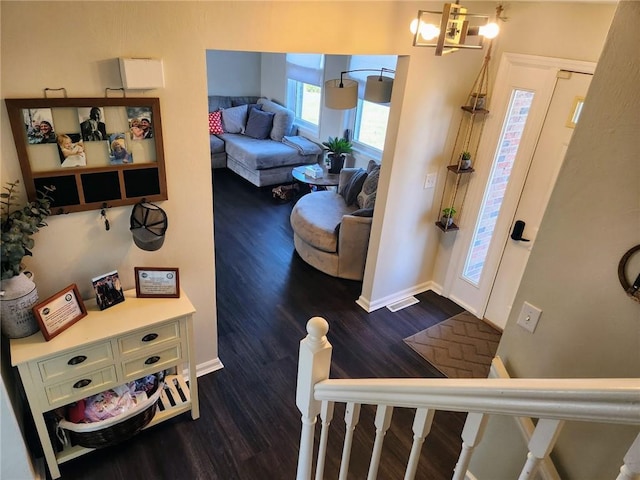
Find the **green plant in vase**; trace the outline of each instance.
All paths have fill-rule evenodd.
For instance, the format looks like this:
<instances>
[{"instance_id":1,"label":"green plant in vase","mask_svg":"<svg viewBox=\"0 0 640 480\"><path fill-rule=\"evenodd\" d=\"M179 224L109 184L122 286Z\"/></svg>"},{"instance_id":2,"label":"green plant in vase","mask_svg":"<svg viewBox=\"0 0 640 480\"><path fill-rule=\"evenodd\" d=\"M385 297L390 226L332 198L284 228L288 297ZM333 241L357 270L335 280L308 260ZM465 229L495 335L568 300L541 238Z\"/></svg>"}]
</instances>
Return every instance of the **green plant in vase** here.
<instances>
[{"instance_id":1,"label":"green plant in vase","mask_svg":"<svg viewBox=\"0 0 640 480\"><path fill-rule=\"evenodd\" d=\"M442 213L441 222L444 227L450 227L453 223L453 218L454 216L457 212L455 208L451 207L448 207L444 209L443 208Z\"/></svg>"},{"instance_id":2,"label":"green plant in vase","mask_svg":"<svg viewBox=\"0 0 640 480\"><path fill-rule=\"evenodd\" d=\"M55 189L51 187L45 187L45 192L39 191L36 201L27 203L23 208L16 208L17 193L16 191L19 181L9 182L3 188L5 192L0 193L1 262L1 279L3 280L11 278L19 274L21 270L22 261L25 256L32 256L31 250L35 244L32 235L48 224L43 221L51 214L50 206L53 199L48 195Z\"/></svg>"},{"instance_id":3,"label":"green plant in vase","mask_svg":"<svg viewBox=\"0 0 640 480\"><path fill-rule=\"evenodd\" d=\"M26 256L32 256L31 250L35 244L32 235L48 224L43 221L51 212L51 203L52 199L48 194L55 189L45 186L45 192L38 192L37 199L21 207L17 207L17 187L20 182L16 180L3 187L4 191L0 193L0 242L1 268L0 317L2 334L10 338L21 338L31 335L40 329L31 309L38 301L38 292L30 274L26 275L23 271L22 259Z\"/></svg>"},{"instance_id":4,"label":"green plant in vase","mask_svg":"<svg viewBox=\"0 0 640 480\"><path fill-rule=\"evenodd\" d=\"M462 170L466 170L470 168L471 168L471 153L468 151L463 151L460 158L460 167L458 167Z\"/></svg>"},{"instance_id":5,"label":"green plant in vase","mask_svg":"<svg viewBox=\"0 0 640 480\"><path fill-rule=\"evenodd\" d=\"M345 155L353 153L353 146L350 141L345 138L333 137L329 137L328 141L322 142L322 144L328 152L328 156L331 163L329 173L339 173L343 166L344 165Z\"/></svg>"}]
</instances>

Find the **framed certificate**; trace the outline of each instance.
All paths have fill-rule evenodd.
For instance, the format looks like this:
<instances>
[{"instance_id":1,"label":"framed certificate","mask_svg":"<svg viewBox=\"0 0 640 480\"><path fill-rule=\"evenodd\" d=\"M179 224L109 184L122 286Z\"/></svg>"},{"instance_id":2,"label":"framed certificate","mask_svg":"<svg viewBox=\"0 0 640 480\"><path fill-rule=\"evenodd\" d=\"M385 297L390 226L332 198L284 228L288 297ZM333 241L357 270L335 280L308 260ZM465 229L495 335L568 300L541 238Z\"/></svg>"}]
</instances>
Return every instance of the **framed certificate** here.
<instances>
[{"instance_id":1,"label":"framed certificate","mask_svg":"<svg viewBox=\"0 0 640 480\"><path fill-rule=\"evenodd\" d=\"M41 330L45 339L48 341L87 315L87 310L79 294L76 284L72 284L49 298L33 307L33 312L38 321Z\"/></svg>"},{"instance_id":2,"label":"framed certificate","mask_svg":"<svg viewBox=\"0 0 640 480\"><path fill-rule=\"evenodd\" d=\"M180 298L179 279L179 268L151 267L135 267L136 296L139 298Z\"/></svg>"}]
</instances>

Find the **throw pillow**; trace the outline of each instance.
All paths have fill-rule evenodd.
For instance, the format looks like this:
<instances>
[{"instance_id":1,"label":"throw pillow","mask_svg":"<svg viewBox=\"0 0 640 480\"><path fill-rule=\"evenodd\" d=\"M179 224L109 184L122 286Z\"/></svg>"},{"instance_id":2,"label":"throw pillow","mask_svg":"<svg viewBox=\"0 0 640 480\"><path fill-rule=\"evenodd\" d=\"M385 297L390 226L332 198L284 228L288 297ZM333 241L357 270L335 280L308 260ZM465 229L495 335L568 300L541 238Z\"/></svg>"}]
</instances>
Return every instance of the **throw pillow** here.
<instances>
[{"instance_id":1,"label":"throw pillow","mask_svg":"<svg viewBox=\"0 0 640 480\"><path fill-rule=\"evenodd\" d=\"M224 132L222 124L221 111L214 112L209 112L209 133L212 135L219 134L223 134Z\"/></svg>"},{"instance_id":2,"label":"throw pillow","mask_svg":"<svg viewBox=\"0 0 640 480\"><path fill-rule=\"evenodd\" d=\"M246 104L240 106L223 109L222 112L223 128L226 133L243 133L246 125L248 108Z\"/></svg>"},{"instance_id":3,"label":"throw pillow","mask_svg":"<svg viewBox=\"0 0 640 480\"><path fill-rule=\"evenodd\" d=\"M245 135L258 139L268 139L272 129L274 113L262 111L257 109L251 109L245 131Z\"/></svg>"},{"instance_id":4,"label":"throw pillow","mask_svg":"<svg viewBox=\"0 0 640 480\"><path fill-rule=\"evenodd\" d=\"M248 118L252 110L253 109L262 110L262 104L252 103L251 104L247 104L248 109L247 114L247 120L248 122Z\"/></svg>"},{"instance_id":5,"label":"throw pillow","mask_svg":"<svg viewBox=\"0 0 640 480\"><path fill-rule=\"evenodd\" d=\"M356 203L357 197L360 192L365 181L367 177L367 173L361 168L353 173L349 180L344 187L341 192L347 206L350 206Z\"/></svg>"},{"instance_id":6,"label":"throw pillow","mask_svg":"<svg viewBox=\"0 0 640 480\"><path fill-rule=\"evenodd\" d=\"M360 209L365 208L374 208L378 183L379 178L380 166L374 162L373 166L370 161L368 169L368 174L360 192L357 196L357 204Z\"/></svg>"},{"instance_id":7,"label":"throw pillow","mask_svg":"<svg viewBox=\"0 0 640 480\"><path fill-rule=\"evenodd\" d=\"M271 139L279 142L282 141L283 137L291 134L294 121L294 112L265 98L260 98L257 103L262 105L262 110L275 113L273 121L273 127L270 136Z\"/></svg>"}]
</instances>

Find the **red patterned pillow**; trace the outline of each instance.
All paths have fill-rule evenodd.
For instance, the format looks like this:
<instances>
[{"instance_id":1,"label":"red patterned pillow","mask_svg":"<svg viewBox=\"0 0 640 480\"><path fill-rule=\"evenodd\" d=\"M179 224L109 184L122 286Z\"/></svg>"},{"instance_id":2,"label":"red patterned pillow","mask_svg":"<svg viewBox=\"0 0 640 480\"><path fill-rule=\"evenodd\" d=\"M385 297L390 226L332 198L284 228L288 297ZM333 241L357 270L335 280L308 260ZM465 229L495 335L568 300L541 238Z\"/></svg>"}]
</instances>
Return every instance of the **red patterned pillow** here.
<instances>
[{"instance_id":1,"label":"red patterned pillow","mask_svg":"<svg viewBox=\"0 0 640 480\"><path fill-rule=\"evenodd\" d=\"M209 134L223 134L224 132L222 125L221 110L209 113Z\"/></svg>"}]
</instances>

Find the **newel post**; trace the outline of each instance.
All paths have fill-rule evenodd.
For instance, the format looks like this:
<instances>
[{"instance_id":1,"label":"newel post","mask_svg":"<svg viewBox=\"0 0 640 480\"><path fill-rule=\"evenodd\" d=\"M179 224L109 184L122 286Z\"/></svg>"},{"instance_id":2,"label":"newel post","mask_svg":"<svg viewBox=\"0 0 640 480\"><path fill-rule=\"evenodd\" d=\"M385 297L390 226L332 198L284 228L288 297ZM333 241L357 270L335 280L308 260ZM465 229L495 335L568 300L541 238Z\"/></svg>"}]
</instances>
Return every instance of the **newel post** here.
<instances>
[{"instance_id":1,"label":"newel post","mask_svg":"<svg viewBox=\"0 0 640 480\"><path fill-rule=\"evenodd\" d=\"M330 369L332 347L326 337L328 330L328 323L322 317L313 317L307 323L307 335L300 343L296 398L296 404L301 413L302 428L297 473L297 480L307 480L311 478L315 424L321 409L321 402L314 399L314 386L319 382L328 378Z\"/></svg>"}]
</instances>

